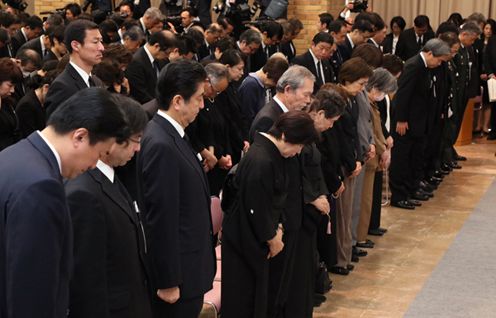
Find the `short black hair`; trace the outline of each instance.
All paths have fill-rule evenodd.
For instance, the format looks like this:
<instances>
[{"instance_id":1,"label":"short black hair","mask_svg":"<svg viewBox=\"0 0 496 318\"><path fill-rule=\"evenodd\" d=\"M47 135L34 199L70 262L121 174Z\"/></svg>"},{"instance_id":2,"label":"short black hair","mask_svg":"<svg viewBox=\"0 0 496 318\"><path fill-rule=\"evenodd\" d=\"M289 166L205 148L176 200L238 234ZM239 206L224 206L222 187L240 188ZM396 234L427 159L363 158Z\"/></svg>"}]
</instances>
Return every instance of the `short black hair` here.
<instances>
[{"instance_id":1,"label":"short black hair","mask_svg":"<svg viewBox=\"0 0 496 318\"><path fill-rule=\"evenodd\" d=\"M399 28L403 31L404 30L406 26L406 22L404 18L401 16L396 16L391 19L390 24L391 29L393 28L393 24L397 24Z\"/></svg>"},{"instance_id":2,"label":"short black hair","mask_svg":"<svg viewBox=\"0 0 496 318\"><path fill-rule=\"evenodd\" d=\"M457 25L451 22L442 22L438 27L436 31L436 37L439 37L441 34L446 33L455 33L457 36L459 33L459 27L455 26Z\"/></svg>"},{"instance_id":3,"label":"short black hair","mask_svg":"<svg viewBox=\"0 0 496 318\"><path fill-rule=\"evenodd\" d=\"M58 13L53 13L48 16L45 22L51 26L52 27L57 26L64 25L64 20L62 16Z\"/></svg>"},{"instance_id":4,"label":"short black hair","mask_svg":"<svg viewBox=\"0 0 496 318\"><path fill-rule=\"evenodd\" d=\"M112 32L117 33L119 29L119 27L115 21L111 19L106 19L100 23L99 26L100 31L103 39L103 42L107 44L112 42L107 33Z\"/></svg>"},{"instance_id":5,"label":"short black hair","mask_svg":"<svg viewBox=\"0 0 496 318\"><path fill-rule=\"evenodd\" d=\"M173 48L177 46L177 41L175 36L173 35L170 36L165 34L164 31L159 31L151 34L150 38L149 36L148 44L153 45L154 45L158 43L159 46L161 51L164 51L168 49Z\"/></svg>"},{"instance_id":6,"label":"short black hair","mask_svg":"<svg viewBox=\"0 0 496 318\"><path fill-rule=\"evenodd\" d=\"M329 32L339 33L341 30L344 25L345 27L345 21L340 19L338 19L330 23L328 28Z\"/></svg>"},{"instance_id":7,"label":"short black hair","mask_svg":"<svg viewBox=\"0 0 496 318\"><path fill-rule=\"evenodd\" d=\"M196 45L194 40L191 35L187 34L183 34L178 37L176 43L178 50L180 55L185 55L189 53L191 53L196 54L197 52Z\"/></svg>"},{"instance_id":8,"label":"short black hair","mask_svg":"<svg viewBox=\"0 0 496 318\"><path fill-rule=\"evenodd\" d=\"M252 43L259 44L260 46L262 39L259 32L252 29L247 29L241 34L239 38L239 42L243 42L244 41L248 45Z\"/></svg>"},{"instance_id":9,"label":"short black hair","mask_svg":"<svg viewBox=\"0 0 496 318\"><path fill-rule=\"evenodd\" d=\"M113 94L112 96L115 100L115 102L119 107L122 111L125 120L127 124L127 128L129 136L131 136L143 132L148 122L148 117L145 111L138 102L131 98L121 94ZM128 139L124 140L121 139L116 141L121 144L128 141Z\"/></svg>"},{"instance_id":10,"label":"short black hair","mask_svg":"<svg viewBox=\"0 0 496 318\"><path fill-rule=\"evenodd\" d=\"M267 33L267 38L271 38L275 36L280 40L282 38L283 34L283 29L280 23L273 21L268 20L261 23L260 24L260 31L263 33Z\"/></svg>"},{"instance_id":11,"label":"short black hair","mask_svg":"<svg viewBox=\"0 0 496 318\"><path fill-rule=\"evenodd\" d=\"M122 112L116 103L110 92L103 88L91 87L79 91L61 104L50 116L47 122L47 126L52 126L56 133L61 135L66 134L76 129L83 128L87 129L89 134L89 141L91 145L114 137L118 140L126 140L130 136L128 128Z\"/></svg>"},{"instance_id":12,"label":"short black hair","mask_svg":"<svg viewBox=\"0 0 496 318\"><path fill-rule=\"evenodd\" d=\"M4 44L9 43L10 43L10 37L8 32L5 28L1 28L0 26L0 42Z\"/></svg>"},{"instance_id":13,"label":"short black hair","mask_svg":"<svg viewBox=\"0 0 496 318\"><path fill-rule=\"evenodd\" d=\"M239 64L242 61L244 61L243 57L241 52L235 49L229 49L225 51L224 51L220 59L219 60L220 63L232 67Z\"/></svg>"},{"instance_id":14,"label":"short black hair","mask_svg":"<svg viewBox=\"0 0 496 318\"><path fill-rule=\"evenodd\" d=\"M323 110L326 118L332 118L340 115L344 112L346 105L344 98L335 90L322 89L317 92L310 106L310 111L313 111L317 112Z\"/></svg>"},{"instance_id":15,"label":"short black hair","mask_svg":"<svg viewBox=\"0 0 496 318\"><path fill-rule=\"evenodd\" d=\"M72 53L72 49L71 42L76 41L82 45L84 44L84 40L86 36L86 30L93 30L98 29L98 25L91 21L84 19L77 19L68 24L66 28L64 38L64 42L69 53Z\"/></svg>"},{"instance_id":16,"label":"short black hair","mask_svg":"<svg viewBox=\"0 0 496 318\"><path fill-rule=\"evenodd\" d=\"M168 110L171 102L174 96L179 95L183 97L185 101L189 101L189 100L203 83L206 79L207 75L202 65L197 62L183 59L168 64L160 71L156 89L157 99L160 109Z\"/></svg>"},{"instance_id":17,"label":"short black hair","mask_svg":"<svg viewBox=\"0 0 496 318\"><path fill-rule=\"evenodd\" d=\"M73 2L75 3L70 3L65 6L64 9L64 18L65 16L66 10L69 10L73 15L75 17L79 16L82 12L81 6L77 3Z\"/></svg>"},{"instance_id":18,"label":"short black hair","mask_svg":"<svg viewBox=\"0 0 496 318\"><path fill-rule=\"evenodd\" d=\"M16 54L16 59L20 59L21 66L25 66L29 63L31 63L35 66L37 70L41 68L42 59L38 52L32 49L21 49L23 50L19 50Z\"/></svg>"},{"instance_id":19,"label":"short black hair","mask_svg":"<svg viewBox=\"0 0 496 318\"><path fill-rule=\"evenodd\" d=\"M329 13L328 12L324 12L324 13L319 14L319 19L321 24L325 24L327 28L329 27L330 23L332 23L334 21L334 17Z\"/></svg>"},{"instance_id":20,"label":"short black hair","mask_svg":"<svg viewBox=\"0 0 496 318\"><path fill-rule=\"evenodd\" d=\"M10 81L13 83L20 82L22 79L22 73L20 69L16 63L11 59L6 57L2 58L0 58L0 83L4 82L5 81Z\"/></svg>"},{"instance_id":21,"label":"short black hair","mask_svg":"<svg viewBox=\"0 0 496 318\"><path fill-rule=\"evenodd\" d=\"M426 27L430 27L430 22L429 18L425 15L418 15L414 20L414 25L417 27L421 28Z\"/></svg>"},{"instance_id":22,"label":"short black hair","mask_svg":"<svg viewBox=\"0 0 496 318\"><path fill-rule=\"evenodd\" d=\"M190 16L195 17L199 16L198 15L198 12L195 8L191 7L185 7L187 8L183 8L180 12L180 13L184 12L188 12Z\"/></svg>"},{"instance_id":23,"label":"short black hair","mask_svg":"<svg viewBox=\"0 0 496 318\"><path fill-rule=\"evenodd\" d=\"M363 59L370 67L375 68L380 67L382 64L383 55L381 50L374 45L370 43L363 43L354 48L351 57L359 57Z\"/></svg>"},{"instance_id":24,"label":"short black hair","mask_svg":"<svg viewBox=\"0 0 496 318\"><path fill-rule=\"evenodd\" d=\"M53 26L47 29L46 32L52 46L54 45L54 39L58 39L56 40L60 43L64 43L65 28L63 25L59 25L57 26Z\"/></svg>"},{"instance_id":25,"label":"short black hair","mask_svg":"<svg viewBox=\"0 0 496 318\"><path fill-rule=\"evenodd\" d=\"M370 14L371 22L373 25L376 31L378 31L383 30L386 26L385 22L379 14L374 12L371 12Z\"/></svg>"},{"instance_id":26,"label":"short black hair","mask_svg":"<svg viewBox=\"0 0 496 318\"><path fill-rule=\"evenodd\" d=\"M395 76L401 72L403 71L404 63L399 57L393 54L385 54L383 57L383 62L382 67L388 70L391 74Z\"/></svg>"},{"instance_id":27,"label":"short black hair","mask_svg":"<svg viewBox=\"0 0 496 318\"><path fill-rule=\"evenodd\" d=\"M319 32L313 37L312 42L315 46L316 45L321 42L327 43L332 45L334 43L334 39L333 38L329 33L325 32Z\"/></svg>"},{"instance_id":28,"label":"short black hair","mask_svg":"<svg viewBox=\"0 0 496 318\"><path fill-rule=\"evenodd\" d=\"M220 52L225 52L228 50L237 48L232 38L228 37L227 37L225 38L220 39L213 44L214 49L217 48L218 48Z\"/></svg>"},{"instance_id":29,"label":"short black hair","mask_svg":"<svg viewBox=\"0 0 496 318\"><path fill-rule=\"evenodd\" d=\"M267 78L273 80L274 83L277 83L280 78L289 67L289 64L287 60L283 57L275 56L271 56L267 61L263 68L262 67L263 72L267 74Z\"/></svg>"},{"instance_id":30,"label":"short black hair","mask_svg":"<svg viewBox=\"0 0 496 318\"><path fill-rule=\"evenodd\" d=\"M10 27L11 25L16 23L20 24L20 21L18 17L11 14L7 12L0 11L0 26L2 26L6 28Z\"/></svg>"},{"instance_id":31,"label":"short black hair","mask_svg":"<svg viewBox=\"0 0 496 318\"><path fill-rule=\"evenodd\" d=\"M278 139L281 139L283 134L285 142L296 145L304 145L312 143L318 139L318 134L314 126L314 123L309 114L303 111L296 110L292 110L281 115L275 122L267 133Z\"/></svg>"},{"instance_id":32,"label":"short black hair","mask_svg":"<svg viewBox=\"0 0 496 318\"><path fill-rule=\"evenodd\" d=\"M352 27L352 30L358 30L361 32L367 32L371 33L375 32L374 27L371 22L364 19L357 21L355 21Z\"/></svg>"},{"instance_id":33,"label":"short black hair","mask_svg":"<svg viewBox=\"0 0 496 318\"><path fill-rule=\"evenodd\" d=\"M33 30L37 28L42 29L43 27L43 21L37 16L35 15L33 15L28 18L27 18L25 26L31 28L29 29Z\"/></svg>"}]
</instances>

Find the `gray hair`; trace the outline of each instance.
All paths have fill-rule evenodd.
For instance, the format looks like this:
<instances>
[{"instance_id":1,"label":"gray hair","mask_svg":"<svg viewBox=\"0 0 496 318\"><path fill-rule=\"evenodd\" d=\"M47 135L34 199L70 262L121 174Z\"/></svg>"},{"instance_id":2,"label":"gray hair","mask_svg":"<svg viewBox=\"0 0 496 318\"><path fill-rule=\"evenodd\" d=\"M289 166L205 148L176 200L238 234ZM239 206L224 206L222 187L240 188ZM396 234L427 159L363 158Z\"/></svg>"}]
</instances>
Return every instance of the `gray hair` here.
<instances>
[{"instance_id":1,"label":"gray hair","mask_svg":"<svg viewBox=\"0 0 496 318\"><path fill-rule=\"evenodd\" d=\"M248 29L241 34L239 38L239 42L246 42L247 45L252 44L250 43L261 44L262 42L262 37L261 33L252 29Z\"/></svg>"},{"instance_id":2,"label":"gray hair","mask_svg":"<svg viewBox=\"0 0 496 318\"><path fill-rule=\"evenodd\" d=\"M482 24L486 22L486 18L482 13L476 12L477 13L473 13L467 17L467 21L472 21L477 23L478 24Z\"/></svg>"},{"instance_id":3,"label":"gray hair","mask_svg":"<svg viewBox=\"0 0 496 318\"><path fill-rule=\"evenodd\" d=\"M445 42L437 38L436 38L429 40L425 45L422 50L424 52L432 52L433 56L437 57L440 56L447 55L451 54L450 46Z\"/></svg>"},{"instance_id":4,"label":"gray hair","mask_svg":"<svg viewBox=\"0 0 496 318\"><path fill-rule=\"evenodd\" d=\"M370 92L374 88L379 91L388 94L393 92L397 90L397 81L395 77L387 70L385 68L379 67L373 71L373 75L369 79L366 85L366 90Z\"/></svg>"},{"instance_id":5,"label":"gray hair","mask_svg":"<svg viewBox=\"0 0 496 318\"><path fill-rule=\"evenodd\" d=\"M293 65L287 69L279 79L276 86L276 92L284 92L285 87L288 86L293 90L295 90L303 86L305 79L309 79L315 82L315 76L306 68L302 66L298 65Z\"/></svg>"},{"instance_id":6,"label":"gray hair","mask_svg":"<svg viewBox=\"0 0 496 318\"><path fill-rule=\"evenodd\" d=\"M140 27L136 26L134 26L130 28L123 33L123 39L128 38L133 41L142 41L144 37L144 34Z\"/></svg>"},{"instance_id":7,"label":"gray hair","mask_svg":"<svg viewBox=\"0 0 496 318\"><path fill-rule=\"evenodd\" d=\"M147 9L143 15L143 17L145 17L149 18L154 21L161 21L165 19L165 17L161 11L157 8L155 7L151 7Z\"/></svg>"},{"instance_id":8,"label":"gray hair","mask_svg":"<svg viewBox=\"0 0 496 318\"><path fill-rule=\"evenodd\" d=\"M223 79L227 79L228 77L228 71L227 66L224 65L220 63L214 62L210 63L205 66L205 70L209 79L214 85L218 83Z\"/></svg>"},{"instance_id":9,"label":"gray hair","mask_svg":"<svg viewBox=\"0 0 496 318\"><path fill-rule=\"evenodd\" d=\"M469 21L460 26L460 33L468 33L476 35L480 35L481 34L481 30L479 26L476 22L472 21Z\"/></svg>"}]
</instances>

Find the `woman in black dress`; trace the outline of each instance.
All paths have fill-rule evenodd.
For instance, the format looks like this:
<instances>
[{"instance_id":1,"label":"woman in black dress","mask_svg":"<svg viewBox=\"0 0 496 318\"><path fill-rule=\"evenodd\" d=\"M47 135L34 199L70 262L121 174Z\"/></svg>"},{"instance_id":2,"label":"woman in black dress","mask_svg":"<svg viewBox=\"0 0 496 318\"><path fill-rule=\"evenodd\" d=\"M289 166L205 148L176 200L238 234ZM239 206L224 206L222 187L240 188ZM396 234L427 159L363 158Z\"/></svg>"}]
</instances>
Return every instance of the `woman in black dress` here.
<instances>
[{"instance_id":1,"label":"woman in black dress","mask_svg":"<svg viewBox=\"0 0 496 318\"><path fill-rule=\"evenodd\" d=\"M14 62L9 58L1 58L0 61L0 151L13 144L19 140L19 125L14 106L14 100L10 97L15 88L15 83L22 79L22 74L20 69L15 62Z\"/></svg>"},{"instance_id":2,"label":"woman in black dress","mask_svg":"<svg viewBox=\"0 0 496 318\"><path fill-rule=\"evenodd\" d=\"M284 247L283 240L282 213L286 205L287 195L288 179L285 169L286 159L294 156L301 152L303 146L315 140L317 133L312 119L307 113L299 111L291 111L282 115L267 133L257 133L249 150L238 165L234 181L237 192L232 208L227 211L223 224L222 263L222 317L227 318L235 318L251 317L262 318L267 316L267 307L269 272L269 259L277 255Z\"/></svg>"}]
</instances>

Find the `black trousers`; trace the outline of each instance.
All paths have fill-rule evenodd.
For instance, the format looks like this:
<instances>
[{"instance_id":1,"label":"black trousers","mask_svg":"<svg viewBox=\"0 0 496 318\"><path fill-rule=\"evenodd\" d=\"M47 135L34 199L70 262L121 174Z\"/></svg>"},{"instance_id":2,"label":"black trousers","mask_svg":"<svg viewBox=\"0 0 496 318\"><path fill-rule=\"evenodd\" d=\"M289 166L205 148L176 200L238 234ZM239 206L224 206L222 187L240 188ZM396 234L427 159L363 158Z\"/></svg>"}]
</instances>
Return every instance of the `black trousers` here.
<instances>
[{"instance_id":1,"label":"black trousers","mask_svg":"<svg viewBox=\"0 0 496 318\"><path fill-rule=\"evenodd\" d=\"M382 193L383 175L383 171L378 171L375 173L373 189L372 208L369 226L369 230L379 229L380 225L381 214L382 204Z\"/></svg>"},{"instance_id":2,"label":"black trousers","mask_svg":"<svg viewBox=\"0 0 496 318\"><path fill-rule=\"evenodd\" d=\"M425 142L425 136L411 136L408 132L402 136L393 131L393 137L395 141L395 144L392 150L390 170L390 186L392 194L391 201L396 202L406 200L419 188L419 183L423 177Z\"/></svg>"},{"instance_id":3,"label":"black trousers","mask_svg":"<svg viewBox=\"0 0 496 318\"><path fill-rule=\"evenodd\" d=\"M320 258L326 265L328 269L337 264L336 230L336 222L334 222L336 219L336 200L329 194L328 199L331 207L330 211L331 225L331 233L329 234L327 233L328 225L328 217L323 217L317 229L317 248Z\"/></svg>"},{"instance_id":4,"label":"black trousers","mask_svg":"<svg viewBox=\"0 0 496 318\"><path fill-rule=\"evenodd\" d=\"M440 120L434 123L430 133L428 133L429 138L426 138L425 157L424 176L431 176L435 171L439 169L441 165L441 161L442 151L441 151L443 135L444 127L444 120Z\"/></svg>"}]
</instances>

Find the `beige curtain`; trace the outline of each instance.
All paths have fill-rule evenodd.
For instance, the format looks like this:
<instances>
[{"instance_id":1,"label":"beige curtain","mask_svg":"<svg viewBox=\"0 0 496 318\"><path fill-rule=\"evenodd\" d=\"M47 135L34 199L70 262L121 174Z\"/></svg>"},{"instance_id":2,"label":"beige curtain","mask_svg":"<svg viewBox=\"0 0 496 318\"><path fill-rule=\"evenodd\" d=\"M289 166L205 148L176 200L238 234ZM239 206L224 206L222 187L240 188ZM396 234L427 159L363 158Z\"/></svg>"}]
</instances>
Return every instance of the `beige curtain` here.
<instances>
[{"instance_id":1,"label":"beige curtain","mask_svg":"<svg viewBox=\"0 0 496 318\"><path fill-rule=\"evenodd\" d=\"M488 18L492 18L496 17L496 0L369 0L373 10L381 15L388 25L392 17L399 15L404 17L407 23L407 27L412 27L414 18L421 13L429 16L433 28L436 28L441 22L446 21L450 14L454 12L459 12L464 18L472 13L477 12L483 13Z\"/></svg>"}]
</instances>

